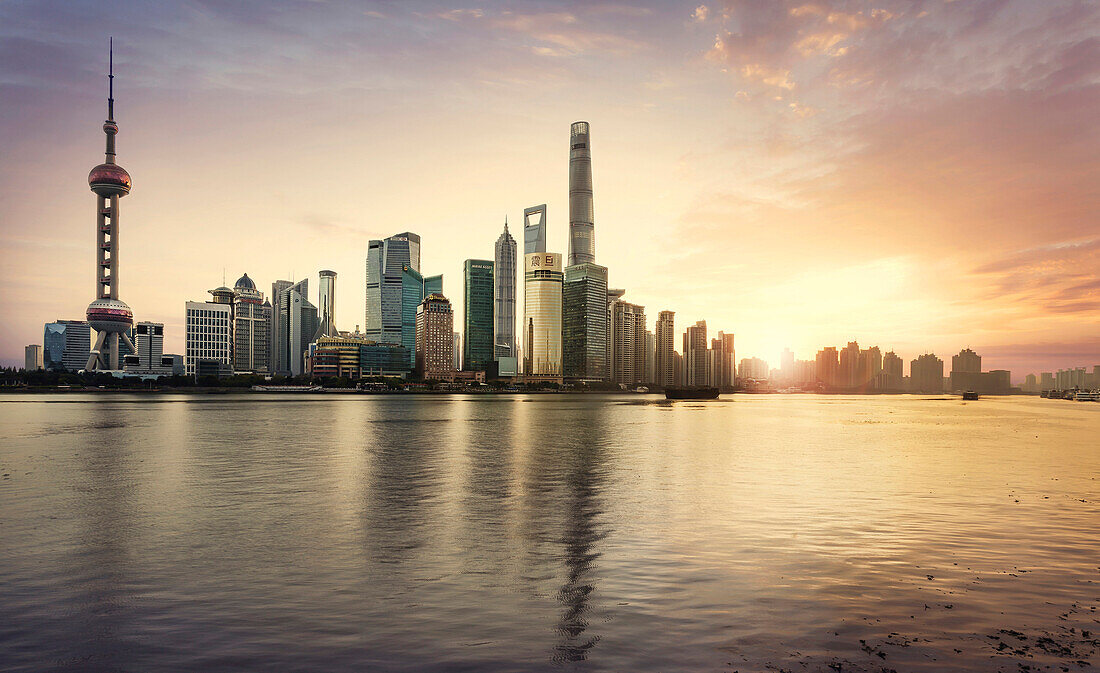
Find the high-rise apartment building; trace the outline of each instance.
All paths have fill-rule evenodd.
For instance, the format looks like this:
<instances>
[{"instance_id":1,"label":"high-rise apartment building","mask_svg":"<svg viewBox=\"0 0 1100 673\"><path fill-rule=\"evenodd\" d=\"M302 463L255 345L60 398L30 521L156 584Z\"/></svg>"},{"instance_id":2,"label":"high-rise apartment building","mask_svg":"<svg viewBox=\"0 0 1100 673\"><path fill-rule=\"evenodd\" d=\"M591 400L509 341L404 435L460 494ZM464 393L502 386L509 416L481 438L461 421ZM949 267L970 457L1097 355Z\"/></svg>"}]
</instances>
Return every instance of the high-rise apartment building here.
<instances>
[{"instance_id":1,"label":"high-rise apartment building","mask_svg":"<svg viewBox=\"0 0 1100 673\"><path fill-rule=\"evenodd\" d=\"M725 390L732 389L736 384L736 358L734 334L729 334L719 331L716 338L712 340L711 348L714 352L712 359L712 366L713 372L710 385Z\"/></svg>"},{"instance_id":2,"label":"high-rise apartment building","mask_svg":"<svg viewBox=\"0 0 1100 673\"><path fill-rule=\"evenodd\" d=\"M423 380L438 380L453 381L454 377L453 349L454 345L454 331L453 310L450 302L442 294L432 293L423 300L417 311L416 318L415 351L416 373Z\"/></svg>"},{"instance_id":3,"label":"high-rise apartment building","mask_svg":"<svg viewBox=\"0 0 1100 673\"><path fill-rule=\"evenodd\" d=\"M494 359L494 321L493 317L494 301L494 262L487 260L470 260L464 262L463 282L464 308L463 333L464 338L463 351L464 369L468 371L488 371Z\"/></svg>"},{"instance_id":4,"label":"high-rise apartment building","mask_svg":"<svg viewBox=\"0 0 1100 673\"><path fill-rule=\"evenodd\" d=\"M952 356L952 361L951 372L965 372L976 373L982 371L981 364L981 356L969 348L961 350L957 355Z\"/></svg>"},{"instance_id":5,"label":"high-rise apartment building","mask_svg":"<svg viewBox=\"0 0 1100 673\"><path fill-rule=\"evenodd\" d=\"M902 390L904 381L903 368L903 361L894 351L889 351L883 356L882 369L877 387L879 390L888 391L893 391Z\"/></svg>"},{"instance_id":6,"label":"high-rise apartment building","mask_svg":"<svg viewBox=\"0 0 1100 673\"><path fill-rule=\"evenodd\" d=\"M594 220L593 211L593 188L589 122L579 121L571 124L570 139L569 184L569 207L570 208L568 266L595 262Z\"/></svg>"},{"instance_id":7,"label":"high-rise apartment building","mask_svg":"<svg viewBox=\"0 0 1100 673\"><path fill-rule=\"evenodd\" d=\"M848 343L846 347L839 352L839 364L837 385L846 388L852 388L859 385L859 369L860 349L857 341L853 341Z\"/></svg>"},{"instance_id":8,"label":"high-rise apartment building","mask_svg":"<svg viewBox=\"0 0 1100 673\"><path fill-rule=\"evenodd\" d=\"M815 373L817 381L827 387L836 387L838 383L839 362L837 349L834 347L827 347L817 352L815 363Z\"/></svg>"},{"instance_id":9,"label":"high-rise apartment building","mask_svg":"<svg viewBox=\"0 0 1100 673\"><path fill-rule=\"evenodd\" d=\"M962 350L956 355L952 356L951 370L949 376L949 385L951 391L964 391L969 390L985 392L985 379L982 375L981 364L981 356L972 350L968 348Z\"/></svg>"},{"instance_id":10,"label":"high-rise apartment building","mask_svg":"<svg viewBox=\"0 0 1100 673\"><path fill-rule=\"evenodd\" d=\"M694 325L688 327L683 336L683 346L684 386L689 387L705 386L707 382L707 329L705 320L700 320Z\"/></svg>"},{"instance_id":11,"label":"high-rise apartment building","mask_svg":"<svg viewBox=\"0 0 1100 673\"><path fill-rule=\"evenodd\" d=\"M674 361L675 347L675 340L674 311L660 311L656 324L655 337L656 342L655 351L655 384L664 387L671 387L675 385L677 367Z\"/></svg>"},{"instance_id":12,"label":"high-rise apartment building","mask_svg":"<svg viewBox=\"0 0 1100 673\"><path fill-rule=\"evenodd\" d=\"M524 255L524 304L523 337L524 375L529 380L562 381L562 296L563 276L561 254L537 252Z\"/></svg>"},{"instance_id":13,"label":"high-rise apartment building","mask_svg":"<svg viewBox=\"0 0 1100 673\"><path fill-rule=\"evenodd\" d=\"M91 344L91 328L87 322L74 320L58 320L44 325L43 356L44 369L55 371L68 371L75 372L84 368L90 356Z\"/></svg>"},{"instance_id":14,"label":"high-rise apartment building","mask_svg":"<svg viewBox=\"0 0 1100 673\"><path fill-rule=\"evenodd\" d=\"M495 358L516 356L515 328L516 306L517 243L509 233L506 219L503 232L495 243L494 266L494 352Z\"/></svg>"},{"instance_id":15,"label":"high-rise apartment building","mask_svg":"<svg viewBox=\"0 0 1100 673\"><path fill-rule=\"evenodd\" d=\"M24 371L37 371L44 369L43 348L37 344L25 345L25 360Z\"/></svg>"},{"instance_id":16,"label":"high-rise apartment building","mask_svg":"<svg viewBox=\"0 0 1100 673\"><path fill-rule=\"evenodd\" d=\"M547 228L546 215L546 203L524 209L524 254L541 253L546 253L546 232Z\"/></svg>"},{"instance_id":17,"label":"high-rise apartment building","mask_svg":"<svg viewBox=\"0 0 1100 673\"><path fill-rule=\"evenodd\" d=\"M944 391L943 370L943 361L933 354L924 354L913 360L910 365L910 386L912 392L940 394Z\"/></svg>"},{"instance_id":18,"label":"high-rise apartment building","mask_svg":"<svg viewBox=\"0 0 1100 673\"><path fill-rule=\"evenodd\" d=\"M780 379L786 383L792 383L795 379L795 357L793 351L785 347L781 355L780 366Z\"/></svg>"},{"instance_id":19,"label":"high-rise apartment building","mask_svg":"<svg viewBox=\"0 0 1100 673\"><path fill-rule=\"evenodd\" d=\"M608 332L607 340L606 357L609 379L610 381L611 359L611 333L610 333L612 318L612 307L615 302L621 300L627 290L619 288L609 288L607 292L606 303L606 308Z\"/></svg>"},{"instance_id":20,"label":"high-rise apartment building","mask_svg":"<svg viewBox=\"0 0 1100 673\"><path fill-rule=\"evenodd\" d=\"M232 343L231 339L232 321L232 304L220 302L195 302L187 301L185 305L185 373L190 376L204 370L200 365L208 363L219 371L227 373L232 369Z\"/></svg>"},{"instance_id":21,"label":"high-rise apartment building","mask_svg":"<svg viewBox=\"0 0 1100 673\"><path fill-rule=\"evenodd\" d=\"M269 372L271 327L273 312L271 304L264 299L262 292L258 291L253 280L245 273L235 284L233 292L232 331L232 366L235 373L256 374L265 374Z\"/></svg>"},{"instance_id":22,"label":"high-rise apartment building","mask_svg":"<svg viewBox=\"0 0 1100 673\"><path fill-rule=\"evenodd\" d=\"M645 373L645 332L646 321L644 306L634 304L618 299L611 304L610 339L610 382L631 386L644 383Z\"/></svg>"},{"instance_id":23,"label":"high-rise apartment building","mask_svg":"<svg viewBox=\"0 0 1100 673\"><path fill-rule=\"evenodd\" d=\"M654 332L646 330L645 335L646 342L645 363L645 371L644 382L648 384L653 384L656 380L656 337Z\"/></svg>"},{"instance_id":24,"label":"high-rise apartment building","mask_svg":"<svg viewBox=\"0 0 1100 673\"><path fill-rule=\"evenodd\" d=\"M567 267L564 271L564 279L562 293L562 340L564 377L571 380L591 382L608 380L608 326L607 295L608 268L592 263L582 263Z\"/></svg>"},{"instance_id":25,"label":"high-rise apartment building","mask_svg":"<svg viewBox=\"0 0 1100 673\"><path fill-rule=\"evenodd\" d=\"M864 389L877 378L882 369L882 357L881 350L876 345L867 349L861 350L859 354L859 360L857 370L856 386Z\"/></svg>"}]
</instances>

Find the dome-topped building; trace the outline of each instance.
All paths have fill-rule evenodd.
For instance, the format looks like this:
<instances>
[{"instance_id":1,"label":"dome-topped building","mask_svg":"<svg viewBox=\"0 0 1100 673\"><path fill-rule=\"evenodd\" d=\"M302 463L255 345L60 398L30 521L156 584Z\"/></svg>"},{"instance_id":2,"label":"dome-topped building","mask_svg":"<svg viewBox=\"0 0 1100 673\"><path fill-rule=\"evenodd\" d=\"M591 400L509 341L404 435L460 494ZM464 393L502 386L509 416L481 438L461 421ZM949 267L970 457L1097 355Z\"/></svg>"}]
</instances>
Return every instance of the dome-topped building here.
<instances>
[{"instance_id":1,"label":"dome-topped building","mask_svg":"<svg viewBox=\"0 0 1100 673\"><path fill-rule=\"evenodd\" d=\"M241 278L236 281L235 288L237 290L257 290L254 281L245 273Z\"/></svg>"}]
</instances>

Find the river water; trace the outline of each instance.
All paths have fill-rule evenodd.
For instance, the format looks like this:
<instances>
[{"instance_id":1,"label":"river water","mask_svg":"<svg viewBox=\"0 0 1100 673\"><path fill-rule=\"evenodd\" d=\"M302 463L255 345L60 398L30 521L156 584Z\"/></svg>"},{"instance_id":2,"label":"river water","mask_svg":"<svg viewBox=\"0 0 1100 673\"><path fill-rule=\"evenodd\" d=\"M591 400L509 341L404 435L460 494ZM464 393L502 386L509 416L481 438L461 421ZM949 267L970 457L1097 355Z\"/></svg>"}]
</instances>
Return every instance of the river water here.
<instances>
[{"instance_id":1,"label":"river water","mask_svg":"<svg viewBox=\"0 0 1100 673\"><path fill-rule=\"evenodd\" d=\"M792 671L1095 670L1100 658L1100 404L1032 398L984 398L977 402L914 396L728 396L714 402L666 401L648 395L430 396L61 394L0 396L0 669L8 671Z\"/></svg>"}]
</instances>

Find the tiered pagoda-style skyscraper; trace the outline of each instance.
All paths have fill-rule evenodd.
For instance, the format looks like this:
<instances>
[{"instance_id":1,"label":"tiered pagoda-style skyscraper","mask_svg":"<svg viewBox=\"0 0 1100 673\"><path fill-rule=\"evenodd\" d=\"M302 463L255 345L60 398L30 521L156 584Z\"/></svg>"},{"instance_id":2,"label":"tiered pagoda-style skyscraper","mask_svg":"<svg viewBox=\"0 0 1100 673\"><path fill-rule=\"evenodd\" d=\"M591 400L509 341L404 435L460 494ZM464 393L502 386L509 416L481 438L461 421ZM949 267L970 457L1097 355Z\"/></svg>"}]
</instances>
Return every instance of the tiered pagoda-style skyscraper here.
<instances>
[{"instance_id":1,"label":"tiered pagoda-style skyscraper","mask_svg":"<svg viewBox=\"0 0 1100 673\"><path fill-rule=\"evenodd\" d=\"M97 195L97 263L96 298L88 307L86 315L89 325L98 332L85 369L89 371L120 369L119 341L125 342L132 352L136 352L129 335L133 322L132 310L118 298L119 234L119 199L131 191L131 178L127 171L115 163L115 137L119 128L113 118L113 44L112 40L109 71L108 117L103 126L106 137L105 162L93 168L88 177L90 189Z\"/></svg>"}]
</instances>

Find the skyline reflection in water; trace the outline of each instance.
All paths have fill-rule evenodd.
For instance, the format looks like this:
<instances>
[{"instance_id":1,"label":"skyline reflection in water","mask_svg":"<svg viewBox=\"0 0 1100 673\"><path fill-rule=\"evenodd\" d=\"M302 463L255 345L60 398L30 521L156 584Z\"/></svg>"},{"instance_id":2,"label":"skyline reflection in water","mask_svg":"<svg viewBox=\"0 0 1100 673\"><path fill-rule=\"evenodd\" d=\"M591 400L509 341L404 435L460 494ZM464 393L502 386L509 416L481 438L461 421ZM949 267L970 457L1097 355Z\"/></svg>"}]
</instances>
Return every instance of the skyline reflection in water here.
<instances>
[{"instance_id":1,"label":"skyline reflection in water","mask_svg":"<svg viewBox=\"0 0 1100 673\"><path fill-rule=\"evenodd\" d=\"M543 670L760 670L766 667L847 670L984 670L1095 661L1098 599L1100 406L1024 398L993 398L975 403L907 397L737 396L713 402L670 403L640 395L349 397L70 395L0 398L0 659L9 670Z\"/></svg>"}]
</instances>

